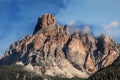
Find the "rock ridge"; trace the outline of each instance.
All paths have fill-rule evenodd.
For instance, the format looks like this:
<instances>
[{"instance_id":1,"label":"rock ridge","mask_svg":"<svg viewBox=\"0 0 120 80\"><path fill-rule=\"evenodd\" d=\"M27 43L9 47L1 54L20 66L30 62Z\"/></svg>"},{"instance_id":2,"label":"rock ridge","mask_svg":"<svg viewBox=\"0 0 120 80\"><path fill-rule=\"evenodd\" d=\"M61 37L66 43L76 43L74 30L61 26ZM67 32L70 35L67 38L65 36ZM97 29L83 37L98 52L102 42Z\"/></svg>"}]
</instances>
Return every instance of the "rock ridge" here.
<instances>
[{"instance_id":1,"label":"rock ridge","mask_svg":"<svg viewBox=\"0 0 120 80\"><path fill-rule=\"evenodd\" d=\"M63 26L57 24L54 16L50 14L46 14L38 18L38 21L35 28L33 35L28 35L22 39L12 44L11 45L9 50L5 52L5 53L0 62L1 65L17 64L21 63L20 64L24 65L25 69L33 71L41 75L58 76L70 78L74 77L87 78L98 70L105 67L109 66L119 55L120 47L118 44L116 44L114 40L107 36L103 35L100 36L95 38L95 37L88 33L78 32L76 32L72 34L70 33L67 25Z\"/></svg>"}]
</instances>

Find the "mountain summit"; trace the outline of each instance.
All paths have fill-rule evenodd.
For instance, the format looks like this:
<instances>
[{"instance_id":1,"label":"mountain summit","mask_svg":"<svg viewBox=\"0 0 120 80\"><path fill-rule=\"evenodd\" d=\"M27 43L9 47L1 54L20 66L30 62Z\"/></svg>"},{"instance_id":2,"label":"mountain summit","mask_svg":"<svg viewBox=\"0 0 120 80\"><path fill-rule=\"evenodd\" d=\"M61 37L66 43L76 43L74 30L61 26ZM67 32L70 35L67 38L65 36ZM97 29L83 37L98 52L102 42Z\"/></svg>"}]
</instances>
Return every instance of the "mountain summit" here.
<instances>
[{"instance_id":1,"label":"mountain summit","mask_svg":"<svg viewBox=\"0 0 120 80\"><path fill-rule=\"evenodd\" d=\"M73 34L70 33L67 25L63 26L57 24L54 16L50 14L46 14L38 18L38 21L35 28L33 35L28 35L22 39L20 40L19 40L11 45L9 51L6 51L0 62L1 65L18 64L22 65L26 68L24 69L35 72L38 74L43 75L54 76L58 76L70 78L75 77L83 78L87 78L98 70L102 68L106 67L113 63L113 62L119 55L120 48L118 44L116 44L114 40L109 37L104 35L99 35L101 36L94 38L91 34L82 32L83 31L78 32L74 32Z\"/></svg>"},{"instance_id":2,"label":"mountain summit","mask_svg":"<svg viewBox=\"0 0 120 80\"><path fill-rule=\"evenodd\" d=\"M43 15L43 16L38 18L38 21L33 34L34 34L38 31L43 27L46 27L52 24L55 24L56 22L56 20L54 16L50 14L47 14Z\"/></svg>"}]
</instances>

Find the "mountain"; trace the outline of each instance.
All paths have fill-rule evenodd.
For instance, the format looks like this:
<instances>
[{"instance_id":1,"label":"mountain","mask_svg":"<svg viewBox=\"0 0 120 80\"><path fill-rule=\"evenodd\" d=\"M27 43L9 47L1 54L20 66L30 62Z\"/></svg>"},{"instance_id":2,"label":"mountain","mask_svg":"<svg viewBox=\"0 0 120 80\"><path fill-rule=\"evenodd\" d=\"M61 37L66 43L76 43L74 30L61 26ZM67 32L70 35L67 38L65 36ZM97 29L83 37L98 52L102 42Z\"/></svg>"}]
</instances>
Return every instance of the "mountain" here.
<instances>
[{"instance_id":1,"label":"mountain","mask_svg":"<svg viewBox=\"0 0 120 80\"><path fill-rule=\"evenodd\" d=\"M113 62L115 63L111 63L113 64L109 66L100 70L99 70L88 79L89 80L119 80L120 78L120 56Z\"/></svg>"},{"instance_id":2,"label":"mountain","mask_svg":"<svg viewBox=\"0 0 120 80\"><path fill-rule=\"evenodd\" d=\"M103 34L98 37L95 37L92 35L83 31L74 32L73 34L70 33L67 25L63 26L57 24L56 19L53 15L49 14L44 14L43 16L39 17L34 31L32 35L28 35L22 39L12 44L11 45L9 51L6 51L0 62L1 65L5 65L18 64L24 66L25 70L31 71L36 73L40 75L50 76L54 77L55 76L59 76L65 78L70 78L74 77L83 78L87 78L97 71L108 66L113 63L113 61L117 59L119 55L120 47L113 39Z\"/></svg>"}]
</instances>

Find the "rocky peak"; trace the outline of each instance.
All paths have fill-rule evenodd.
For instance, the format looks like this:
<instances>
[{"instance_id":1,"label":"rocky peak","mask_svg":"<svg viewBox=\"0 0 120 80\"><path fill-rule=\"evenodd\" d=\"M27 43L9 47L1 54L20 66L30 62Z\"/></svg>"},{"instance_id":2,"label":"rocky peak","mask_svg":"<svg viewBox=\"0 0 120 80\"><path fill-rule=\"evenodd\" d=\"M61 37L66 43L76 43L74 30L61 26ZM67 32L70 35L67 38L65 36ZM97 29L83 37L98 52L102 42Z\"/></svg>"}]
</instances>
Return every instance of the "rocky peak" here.
<instances>
[{"instance_id":1,"label":"rocky peak","mask_svg":"<svg viewBox=\"0 0 120 80\"><path fill-rule=\"evenodd\" d=\"M109 65L118 57L120 49L120 45L118 45L110 38L104 35L99 36L101 37L96 38L90 34L89 33L77 32L70 34L69 30L67 25L63 26L56 24L56 21L54 16L50 14L46 14L38 18L38 21L35 28L33 35L28 35L22 39L20 40L19 40L11 45L9 50L5 52L5 54L0 61L0 64L10 64L17 63L15 64L22 63L26 69L31 70L41 75L45 75L54 76L58 75L59 76L71 78L71 77L75 77L86 78L98 70L105 67Z\"/></svg>"},{"instance_id":2,"label":"rocky peak","mask_svg":"<svg viewBox=\"0 0 120 80\"><path fill-rule=\"evenodd\" d=\"M50 14L44 14L44 15L38 18L38 20L37 24L33 33L34 34L42 28L46 27L52 24L55 24L56 22L56 20L54 16Z\"/></svg>"}]
</instances>

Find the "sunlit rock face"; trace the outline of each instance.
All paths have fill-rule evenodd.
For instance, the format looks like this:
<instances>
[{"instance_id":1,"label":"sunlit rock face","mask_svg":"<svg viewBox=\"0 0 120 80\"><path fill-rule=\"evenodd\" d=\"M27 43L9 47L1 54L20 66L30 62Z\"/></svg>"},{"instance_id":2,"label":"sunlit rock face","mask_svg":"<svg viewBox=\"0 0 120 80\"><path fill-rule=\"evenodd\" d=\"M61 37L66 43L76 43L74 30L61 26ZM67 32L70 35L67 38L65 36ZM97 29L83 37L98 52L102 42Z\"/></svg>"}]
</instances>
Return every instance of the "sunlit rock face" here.
<instances>
[{"instance_id":1,"label":"sunlit rock face","mask_svg":"<svg viewBox=\"0 0 120 80\"><path fill-rule=\"evenodd\" d=\"M120 46L113 41L114 40L109 37L104 35L102 35L96 38L91 35L92 34L81 32L83 31L77 32L72 33L74 34L70 34L68 27L68 26L65 25L65 26L58 25L54 16L50 14L46 14L38 18L38 21L34 30L33 35L28 35L22 39L12 44L11 45L9 51L6 51L0 62L1 65L8 64L6 65L15 63L17 64L21 64L25 66L25 69L33 71L41 75L58 76L70 78L75 77L86 78L88 77L95 72L100 69L108 66L109 65L118 57L120 49Z\"/></svg>"},{"instance_id":2,"label":"sunlit rock face","mask_svg":"<svg viewBox=\"0 0 120 80\"><path fill-rule=\"evenodd\" d=\"M38 21L36 25L35 29L33 33L34 34L40 30L40 29L44 27L48 27L49 25L57 23L56 22L56 20L54 16L50 14L46 14L38 18Z\"/></svg>"}]
</instances>

